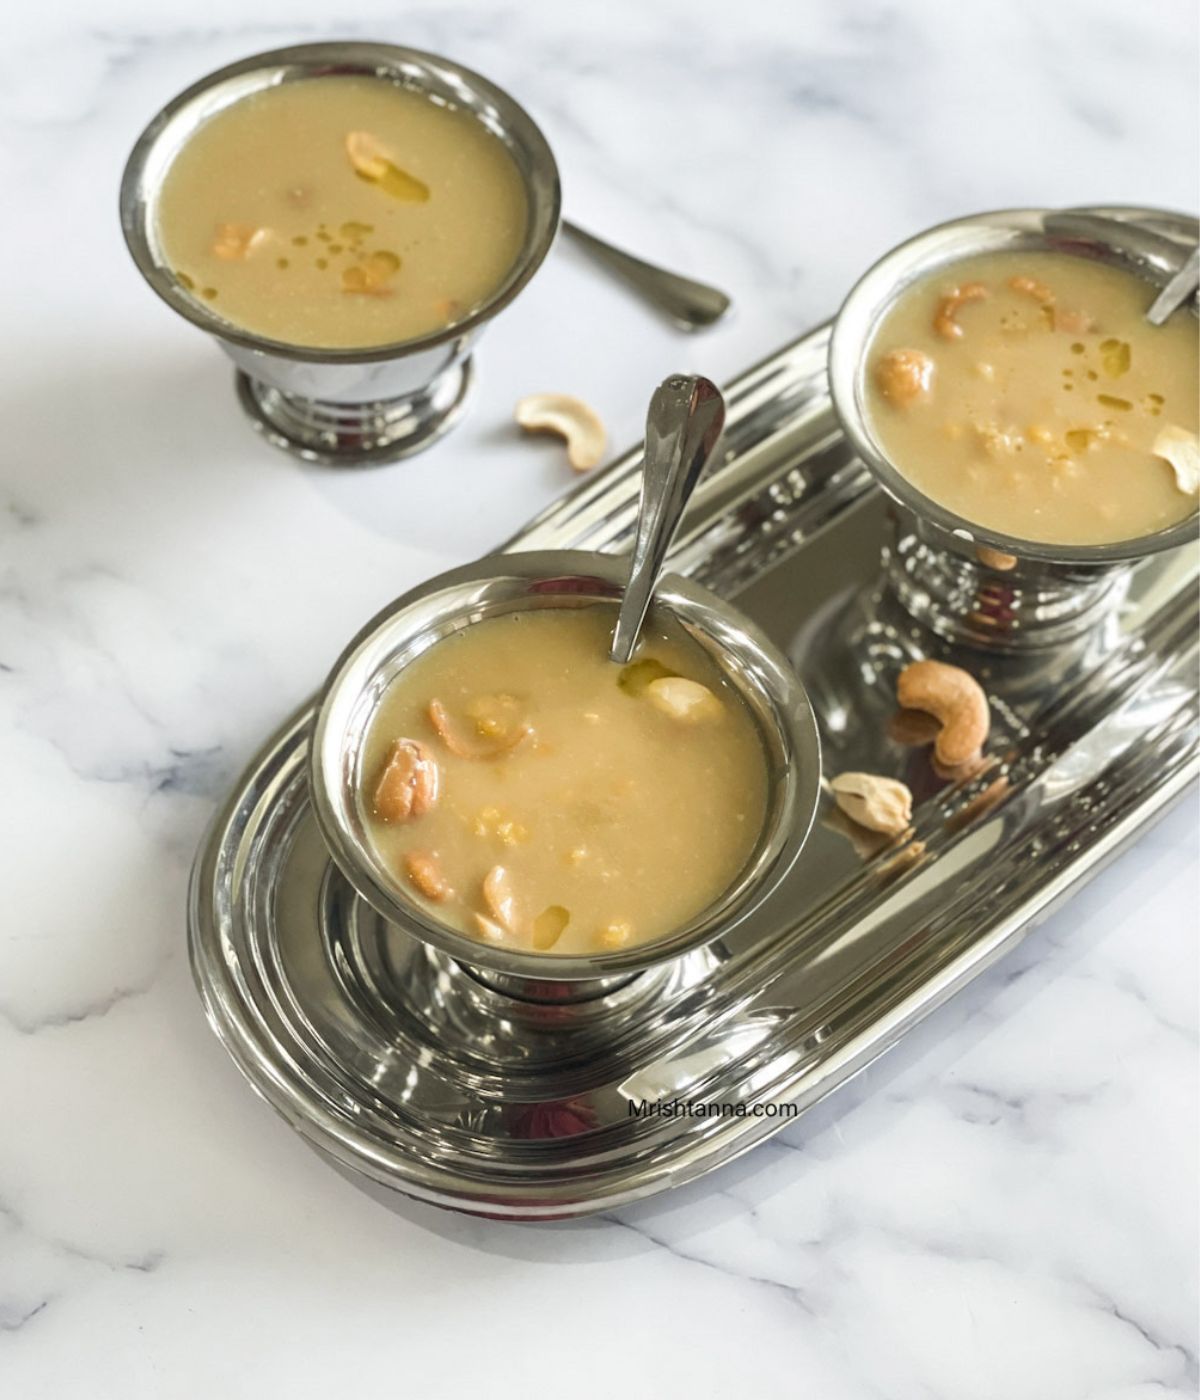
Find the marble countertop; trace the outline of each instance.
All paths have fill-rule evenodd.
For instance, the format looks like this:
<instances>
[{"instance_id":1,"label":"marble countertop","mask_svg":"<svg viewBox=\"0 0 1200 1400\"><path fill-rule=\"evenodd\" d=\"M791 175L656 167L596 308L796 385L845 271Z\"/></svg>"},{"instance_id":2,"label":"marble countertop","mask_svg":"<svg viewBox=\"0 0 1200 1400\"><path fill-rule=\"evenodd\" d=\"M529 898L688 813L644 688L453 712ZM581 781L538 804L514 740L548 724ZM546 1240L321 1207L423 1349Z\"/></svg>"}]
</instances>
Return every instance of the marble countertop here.
<instances>
[{"instance_id":1,"label":"marble countertop","mask_svg":"<svg viewBox=\"0 0 1200 1400\"><path fill-rule=\"evenodd\" d=\"M550 387L583 394L604 412L619 446L637 438L649 387L679 367L725 378L828 313L866 262L919 227L981 207L1091 201L1197 207L1195 11L1170 0L963 4L948 0L717 4L391 3L351 0L336 30L316 0L67 1L8 13L0 56L0 123L8 329L0 497L0 684L5 905L0 950L0 1392L13 1400L331 1395L815 1396L822 1400L1156 1400L1196 1393L1196 803L1189 799L999 966L929 1019L890 1056L748 1157L700 1182L611 1217L560 1228L496 1225L410 1204L390 1213L324 1165L245 1085L206 1026L186 965L183 904L189 862L214 805L266 732L316 685L345 639L374 609L421 577L488 548L571 483L552 444L517 441L509 417L520 394ZM430 455L385 471L343 475L301 467L257 441L237 413L228 363L144 288L125 255L116 219L116 187L127 148L157 106L204 72L261 47L331 35L379 37L444 51L490 74L528 105L558 150L572 216L634 249L729 287L739 314L701 339L676 334L564 246L482 344L478 395L469 422Z\"/></svg>"}]
</instances>

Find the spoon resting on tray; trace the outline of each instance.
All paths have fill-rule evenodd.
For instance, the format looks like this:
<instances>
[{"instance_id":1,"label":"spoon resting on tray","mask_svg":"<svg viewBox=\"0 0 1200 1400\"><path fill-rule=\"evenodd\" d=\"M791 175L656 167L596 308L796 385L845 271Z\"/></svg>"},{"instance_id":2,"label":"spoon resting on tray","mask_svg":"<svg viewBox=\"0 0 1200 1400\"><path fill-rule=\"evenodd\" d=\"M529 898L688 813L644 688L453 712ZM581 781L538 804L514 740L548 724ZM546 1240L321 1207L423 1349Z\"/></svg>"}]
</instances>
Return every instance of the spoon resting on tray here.
<instances>
[{"instance_id":1,"label":"spoon resting on tray","mask_svg":"<svg viewBox=\"0 0 1200 1400\"><path fill-rule=\"evenodd\" d=\"M688 500L713 454L725 422L725 402L718 388L704 377L675 375L665 379L652 396L647 418L640 502L629 575L613 635L609 658L620 666L629 663L653 596L653 592Z\"/></svg>"}]
</instances>

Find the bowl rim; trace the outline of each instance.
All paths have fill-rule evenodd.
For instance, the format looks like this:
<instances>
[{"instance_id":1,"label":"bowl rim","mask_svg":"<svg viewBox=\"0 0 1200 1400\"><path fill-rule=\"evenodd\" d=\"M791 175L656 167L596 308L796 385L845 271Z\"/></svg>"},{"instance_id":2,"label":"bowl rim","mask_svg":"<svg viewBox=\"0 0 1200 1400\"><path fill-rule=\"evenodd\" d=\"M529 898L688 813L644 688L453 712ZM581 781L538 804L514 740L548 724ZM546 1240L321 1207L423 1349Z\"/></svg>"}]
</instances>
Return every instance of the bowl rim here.
<instances>
[{"instance_id":1,"label":"bowl rim","mask_svg":"<svg viewBox=\"0 0 1200 1400\"><path fill-rule=\"evenodd\" d=\"M623 557L582 551L537 551L493 554L425 581L381 610L352 639L334 665L318 698L309 756L310 795L317 822L333 860L355 889L382 917L465 964L532 980L577 982L639 972L709 943L749 917L778 885L799 856L815 819L821 792L821 746L815 716L805 688L785 657L752 622L707 589L676 575L664 574L655 592L656 603L685 626L704 620L704 645L739 692L748 691L737 670L722 665L718 647L747 664L757 702L751 709L762 729L761 709L770 711L784 759L781 771L771 760L774 751L765 739L769 792L768 813L759 840L745 867L718 898L671 935L624 949L568 954L546 953L488 945L443 923L403 890L400 880L385 880L352 830L344 799L347 738L338 716L351 717L392 651L370 663L370 657L390 631L397 630L396 648L421 634L403 629L405 615L445 594L449 619L470 610L469 586L507 580L532 585L561 582L560 596L588 593L599 603L618 602L628 567ZM588 591L570 586L581 581L599 586ZM549 590L530 590L528 598L546 597Z\"/></svg>"},{"instance_id":2,"label":"bowl rim","mask_svg":"<svg viewBox=\"0 0 1200 1400\"><path fill-rule=\"evenodd\" d=\"M542 264L557 235L562 213L561 179L555 155L539 125L510 94L474 70L433 52L368 40L349 40L290 45L253 54L211 72L184 89L153 116L136 140L124 167L119 190L119 213L124 240L133 261L152 290L177 313L219 339L250 350L298 362L343 365L372 363L406 357L455 341L490 320L519 294ZM344 71L324 76L371 75L381 77L389 66L401 78L405 64L440 70L456 78L495 106L507 131L519 127L533 163L546 177L548 199L538 199L533 182L518 168L527 203L532 241L520 253L492 296L461 321L418 337L364 347L328 347L299 345L257 334L226 320L180 286L171 269L156 256L150 233L154 201L144 195L142 180L149 158L179 116L208 92L241 77L291 68L313 70L294 74L287 81L303 81L335 65Z\"/></svg>"},{"instance_id":3,"label":"bowl rim","mask_svg":"<svg viewBox=\"0 0 1200 1400\"><path fill-rule=\"evenodd\" d=\"M902 293L916 281L982 252L1001 251L998 244L981 241L977 247L957 247L948 255L921 262L917 256L943 244L949 234L978 231L981 236L1005 232L1032 240L1046 250L1083 258L1103 253L1107 262L1121 264L1152 285L1163 285L1170 275L1158 265L1124 252L1112 243L1053 235L1043 227L1046 216L1075 214L1082 211L1041 208L1005 208L960 217L931 226L890 249L868 267L851 288L834 319L828 354L828 377L834 408L845 436L886 494L920 519L935 526L965 546L984 547L1028 561L1070 565L1109 565L1131 562L1194 540L1200 532L1200 509L1160 531L1101 544L1059 544L1025 539L974 522L929 497L896 467L871 430L861 391L869 347L880 323ZM1188 248L1165 235L1138 227L1139 238L1166 258L1175 254L1182 263ZM1112 217L1094 221L1097 227L1104 222L1120 225L1115 209ZM1174 218L1170 211L1134 211ZM879 286L891 282L890 290L880 298Z\"/></svg>"}]
</instances>

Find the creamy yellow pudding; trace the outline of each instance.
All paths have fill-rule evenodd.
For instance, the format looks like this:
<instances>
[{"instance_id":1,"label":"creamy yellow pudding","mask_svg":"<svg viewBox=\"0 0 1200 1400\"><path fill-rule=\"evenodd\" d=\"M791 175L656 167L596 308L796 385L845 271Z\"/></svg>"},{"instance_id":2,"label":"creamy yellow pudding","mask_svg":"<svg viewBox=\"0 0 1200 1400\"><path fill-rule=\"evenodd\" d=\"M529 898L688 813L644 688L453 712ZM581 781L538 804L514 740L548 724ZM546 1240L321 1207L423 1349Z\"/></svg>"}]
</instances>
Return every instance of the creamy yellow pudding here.
<instances>
[{"instance_id":1,"label":"creamy yellow pudding","mask_svg":"<svg viewBox=\"0 0 1200 1400\"><path fill-rule=\"evenodd\" d=\"M157 211L159 240L165 260L187 291L237 327L272 339L305 347L365 348L412 339L462 320L497 291L518 257L526 228L527 204L521 176L505 145L470 114L379 78L322 75L267 88L235 102L203 123L174 158L164 177Z\"/></svg>"},{"instance_id":2,"label":"creamy yellow pudding","mask_svg":"<svg viewBox=\"0 0 1200 1400\"><path fill-rule=\"evenodd\" d=\"M882 320L868 351L868 416L876 438L894 466L924 494L967 520L1023 540L1056 544L1100 544L1141 537L1172 525L1196 511L1196 436L1200 411L1196 318L1181 310L1159 329L1143 320L1156 289L1129 272L1062 253L1013 251L978 256L954 264L906 289Z\"/></svg>"},{"instance_id":3,"label":"creamy yellow pudding","mask_svg":"<svg viewBox=\"0 0 1200 1400\"><path fill-rule=\"evenodd\" d=\"M767 797L766 757L754 717L709 656L683 632L648 623L633 663L621 669L607 659L615 611L593 606L520 612L478 622L428 649L392 681L371 721L361 762L361 798L371 840L382 863L437 919L474 938L519 950L577 955L637 945L669 935L714 902L742 871L764 825Z\"/></svg>"}]
</instances>

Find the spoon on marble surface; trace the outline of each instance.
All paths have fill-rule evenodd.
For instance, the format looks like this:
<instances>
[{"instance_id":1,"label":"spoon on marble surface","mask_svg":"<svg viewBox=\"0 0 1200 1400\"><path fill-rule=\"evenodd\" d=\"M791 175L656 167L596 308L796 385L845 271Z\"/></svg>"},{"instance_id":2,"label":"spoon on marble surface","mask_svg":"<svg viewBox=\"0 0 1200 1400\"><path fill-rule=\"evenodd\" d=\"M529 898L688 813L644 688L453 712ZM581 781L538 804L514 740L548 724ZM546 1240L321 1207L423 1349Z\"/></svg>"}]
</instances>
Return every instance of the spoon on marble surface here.
<instances>
[{"instance_id":1,"label":"spoon on marble surface","mask_svg":"<svg viewBox=\"0 0 1200 1400\"><path fill-rule=\"evenodd\" d=\"M563 220L562 229L598 261L625 281L645 300L667 315L676 325L688 330L701 329L714 323L726 313L732 304L729 296L714 287L657 266L624 251L567 220Z\"/></svg>"},{"instance_id":2,"label":"spoon on marble surface","mask_svg":"<svg viewBox=\"0 0 1200 1400\"><path fill-rule=\"evenodd\" d=\"M670 545L691 494L715 450L725 419L725 402L719 389L704 377L676 375L666 378L652 396L647 419L639 510L628 578L610 648L610 660L623 666L632 656Z\"/></svg>"}]
</instances>

